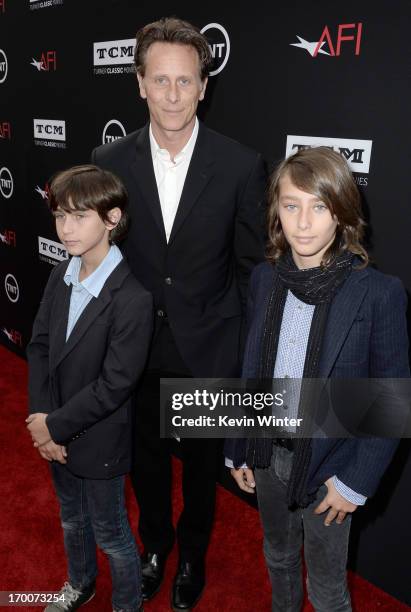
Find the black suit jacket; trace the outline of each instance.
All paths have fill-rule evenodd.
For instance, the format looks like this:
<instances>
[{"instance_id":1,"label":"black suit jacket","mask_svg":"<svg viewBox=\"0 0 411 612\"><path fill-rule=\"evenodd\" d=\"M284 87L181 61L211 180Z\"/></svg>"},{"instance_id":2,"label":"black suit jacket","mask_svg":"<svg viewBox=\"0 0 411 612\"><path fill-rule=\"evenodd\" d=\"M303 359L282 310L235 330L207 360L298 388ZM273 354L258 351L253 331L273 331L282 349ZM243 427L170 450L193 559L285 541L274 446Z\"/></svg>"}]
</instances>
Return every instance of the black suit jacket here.
<instances>
[{"instance_id":1,"label":"black suit jacket","mask_svg":"<svg viewBox=\"0 0 411 612\"><path fill-rule=\"evenodd\" d=\"M63 281L68 262L63 262L52 271L34 324L32 338L27 350L29 365L29 412L48 412L47 423L53 441L68 446L67 467L75 474L90 478L108 478L128 472L130 465L131 427L131 393L145 364L152 330L152 298L132 275L124 259L110 275L97 298L93 298L83 311L66 342L66 336L71 290Z\"/></svg>"},{"instance_id":2,"label":"black suit jacket","mask_svg":"<svg viewBox=\"0 0 411 612\"><path fill-rule=\"evenodd\" d=\"M239 373L241 348L240 333L245 308L248 279L254 265L263 259L264 243L263 219L266 176L261 156L254 151L205 127L200 123L199 132L168 244L166 240L151 154L148 125L130 135L94 150L92 156L93 163L116 173L124 182L128 191L132 224L123 248L133 273L153 295L156 312L167 314L174 338L185 363L195 376L234 376Z\"/></svg>"}]
</instances>

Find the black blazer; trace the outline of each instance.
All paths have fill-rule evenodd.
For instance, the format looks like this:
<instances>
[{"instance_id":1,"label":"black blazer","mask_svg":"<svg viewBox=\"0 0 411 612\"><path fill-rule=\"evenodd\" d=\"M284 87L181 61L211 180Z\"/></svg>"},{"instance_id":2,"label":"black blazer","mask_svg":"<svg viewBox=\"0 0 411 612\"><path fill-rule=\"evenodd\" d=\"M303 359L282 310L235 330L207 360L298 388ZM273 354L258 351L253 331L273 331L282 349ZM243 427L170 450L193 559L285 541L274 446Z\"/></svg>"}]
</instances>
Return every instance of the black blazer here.
<instances>
[{"instance_id":1,"label":"black blazer","mask_svg":"<svg viewBox=\"0 0 411 612\"><path fill-rule=\"evenodd\" d=\"M131 428L131 393L145 364L152 330L152 297L133 276L124 259L110 275L97 298L93 298L83 311L66 342L66 335L71 289L63 281L68 262L61 263L51 272L34 325L32 338L27 349L29 364L29 412L48 412L47 423L53 441L66 445L68 450L67 467L77 475L90 478L108 478L128 472L130 464Z\"/></svg>"},{"instance_id":2,"label":"black blazer","mask_svg":"<svg viewBox=\"0 0 411 612\"><path fill-rule=\"evenodd\" d=\"M153 295L157 318L166 312L177 345L184 360L194 376L234 376L239 374L240 362L240 335L242 316L245 312L248 279L254 265L263 259L264 245L263 217L266 182L265 168L260 155L248 148L207 128L200 123L199 132L170 238L167 245L151 155L148 126L112 143L99 147L93 151L92 162L115 173L125 182L129 196L132 225L123 248L134 275Z\"/></svg>"},{"instance_id":3,"label":"black blazer","mask_svg":"<svg viewBox=\"0 0 411 612\"><path fill-rule=\"evenodd\" d=\"M366 269L353 270L336 295L331 305L322 345L318 378L339 378L344 379L367 378L408 378L410 374L408 355L408 341L406 315L407 297L401 281L397 278L383 274L368 266ZM314 438L308 478L308 491L313 492L334 474L351 489L366 496L373 495L383 474L389 463L398 444L398 440L386 438L353 438L346 439L330 438L324 439ZM258 367L265 315L276 269L269 263L263 263L255 269L251 278L248 311L249 330L244 358L243 371L244 378L257 378ZM226 440L225 454L238 467L244 463L246 454L246 442L241 439Z\"/></svg>"}]
</instances>

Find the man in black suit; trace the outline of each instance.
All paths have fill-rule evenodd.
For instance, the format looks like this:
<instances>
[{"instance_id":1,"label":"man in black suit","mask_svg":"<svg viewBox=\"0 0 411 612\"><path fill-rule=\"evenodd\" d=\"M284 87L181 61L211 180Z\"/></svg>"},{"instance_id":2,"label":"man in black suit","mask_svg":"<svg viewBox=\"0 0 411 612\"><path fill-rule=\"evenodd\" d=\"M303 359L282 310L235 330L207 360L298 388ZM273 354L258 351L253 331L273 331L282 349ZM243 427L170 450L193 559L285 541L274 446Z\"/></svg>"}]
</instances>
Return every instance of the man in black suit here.
<instances>
[{"instance_id":1,"label":"man in black suit","mask_svg":"<svg viewBox=\"0 0 411 612\"><path fill-rule=\"evenodd\" d=\"M263 205L266 177L261 155L205 127L196 117L197 103L204 98L212 58L206 38L189 23L171 17L145 26L137 34L135 58L140 94L147 102L151 122L141 129L113 143L94 149L93 162L113 171L125 181L129 195L132 226L123 250L135 275L154 296L156 321L148 367L139 392L135 435L136 447L133 483L140 510L139 532L144 545L143 566L143 596L147 601L160 589L165 561L174 541L171 498L171 441L159 438L159 377L228 377L238 375L241 357L243 318L248 280L251 270L263 257ZM184 509L178 521L179 568L173 584L172 606L176 610L189 610L200 598L204 585L204 559L212 526L215 501L215 481L219 458L217 440L181 440L179 449L183 464Z\"/></svg>"}]
</instances>

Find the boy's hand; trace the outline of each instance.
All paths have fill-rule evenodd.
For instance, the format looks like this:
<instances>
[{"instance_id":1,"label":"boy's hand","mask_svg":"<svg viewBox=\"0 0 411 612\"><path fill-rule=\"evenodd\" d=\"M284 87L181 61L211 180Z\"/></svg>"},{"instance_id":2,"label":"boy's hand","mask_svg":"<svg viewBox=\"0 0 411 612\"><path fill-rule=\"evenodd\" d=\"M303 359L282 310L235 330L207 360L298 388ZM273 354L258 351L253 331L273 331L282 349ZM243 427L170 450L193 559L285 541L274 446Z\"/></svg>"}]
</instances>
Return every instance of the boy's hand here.
<instances>
[{"instance_id":1,"label":"boy's hand","mask_svg":"<svg viewBox=\"0 0 411 612\"><path fill-rule=\"evenodd\" d=\"M58 445L53 441L51 439L50 441L38 447L38 451L43 458L49 461L55 460L63 464L67 463L66 459L67 455L66 447Z\"/></svg>"},{"instance_id":2,"label":"boy's hand","mask_svg":"<svg viewBox=\"0 0 411 612\"><path fill-rule=\"evenodd\" d=\"M241 468L237 469L233 468L230 471L232 476L241 490L250 493L255 493L255 484L253 472L250 468Z\"/></svg>"},{"instance_id":3,"label":"boy's hand","mask_svg":"<svg viewBox=\"0 0 411 612\"><path fill-rule=\"evenodd\" d=\"M31 415L26 419L27 427L31 435L33 441L36 448L42 445L51 440L50 432L49 431L46 422L45 422L47 415L46 413L36 413Z\"/></svg>"},{"instance_id":4,"label":"boy's hand","mask_svg":"<svg viewBox=\"0 0 411 612\"><path fill-rule=\"evenodd\" d=\"M324 525L329 526L335 518L337 524L341 524L345 518L347 513L351 513L356 510L357 506L344 498L336 489L332 478L330 478L324 483L327 487L328 491L322 502L318 505L314 512L316 514L321 514L329 509L329 511L324 521Z\"/></svg>"}]
</instances>

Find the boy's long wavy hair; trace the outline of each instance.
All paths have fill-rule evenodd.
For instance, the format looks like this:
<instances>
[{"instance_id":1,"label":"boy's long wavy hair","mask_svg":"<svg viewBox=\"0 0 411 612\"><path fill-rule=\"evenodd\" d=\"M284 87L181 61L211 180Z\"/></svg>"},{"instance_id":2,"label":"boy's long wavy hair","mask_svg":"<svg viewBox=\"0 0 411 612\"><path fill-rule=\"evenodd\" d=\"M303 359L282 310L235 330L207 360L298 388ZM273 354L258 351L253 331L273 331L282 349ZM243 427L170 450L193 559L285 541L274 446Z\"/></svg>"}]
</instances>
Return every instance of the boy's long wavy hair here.
<instances>
[{"instance_id":1,"label":"boy's long wavy hair","mask_svg":"<svg viewBox=\"0 0 411 612\"><path fill-rule=\"evenodd\" d=\"M338 222L335 239L332 244L324 254L321 264L325 266L337 255L345 251L350 251L359 257L362 261L359 267L366 267L370 261L368 255L362 244L365 225L361 209L361 198L353 177L346 161L340 154L325 146L301 150L282 161L270 177L268 195L268 237L267 258L274 264L289 247L282 228L279 216L279 185L281 178L287 175L295 186L305 192L315 195L320 200L327 205L332 215L336 217Z\"/></svg>"}]
</instances>

